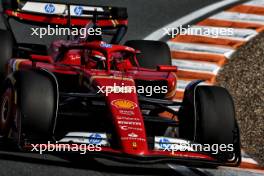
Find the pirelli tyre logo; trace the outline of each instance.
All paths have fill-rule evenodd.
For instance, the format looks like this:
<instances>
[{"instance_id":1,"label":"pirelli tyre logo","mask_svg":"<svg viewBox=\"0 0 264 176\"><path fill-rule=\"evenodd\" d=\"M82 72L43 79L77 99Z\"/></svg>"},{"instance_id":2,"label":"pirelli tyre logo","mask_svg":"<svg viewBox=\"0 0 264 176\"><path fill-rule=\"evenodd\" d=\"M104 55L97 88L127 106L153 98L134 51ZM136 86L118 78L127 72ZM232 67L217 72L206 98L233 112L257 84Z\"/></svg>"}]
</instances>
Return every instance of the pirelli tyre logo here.
<instances>
[{"instance_id":1,"label":"pirelli tyre logo","mask_svg":"<svg viewBox=\"0 0 264 176\"><path fill-rule=\"evenodd\" d=\"M119 109L128 109L132 110L137 107L137 104L129 100L119 99L115 100L114 99L111 103L112 105Z\"/></svg>"}]
</instances>

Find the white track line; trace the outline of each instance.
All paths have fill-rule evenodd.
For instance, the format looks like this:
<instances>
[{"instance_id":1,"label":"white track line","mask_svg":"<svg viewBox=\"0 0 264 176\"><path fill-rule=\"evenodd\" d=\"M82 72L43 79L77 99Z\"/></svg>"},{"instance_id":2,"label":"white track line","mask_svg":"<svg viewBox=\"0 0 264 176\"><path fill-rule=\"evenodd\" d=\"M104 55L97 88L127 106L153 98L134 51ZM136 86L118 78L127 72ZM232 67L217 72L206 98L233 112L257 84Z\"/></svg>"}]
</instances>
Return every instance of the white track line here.
<instances>
[{"instance_id":1,"label":"white track line","mask_svg":"<svg viewBox=\"0 0 264 176\"><path fill-rule=\"evenodd\" d=\"M251 23L262 24L263 26L264 22L264 16L260 15L250 14L235 12L221 12L209 18L210 19L226 20L227 21L242 22Z\"/></svg>"},{"instance_id":2,"label":"white track line","mask_svg":"<svg viewBox=\"0 0 264 176\"><path fill-rule=\"evenodd\" d=\"M238 0L225 0L207 6L203 8L193 12L163 27L155 31L143 39L146 40L159 40L163 38L166 34L165 34L163 29L165 28L167 29L172 28L176 28L182 25L185 25L189 23L195 19L199 18L211 12L220 8L231 4L240 1Z\"/></svg>"},{"instance_id":3,"label":"white track line","mask_svg":"<svg viewBox=\"0 0 264 176\"><path fill-rule=\"evenodd\" d=\"M193 81L194 80L184 80L178 79L177 82L177 86L176 90L181 92L185 92L184 91L187 85ZM205 82L201 82L201 83L198 84L200 85L210 85L210 84Z\"/></svg>"},{"instance_id":4,"label":"white track line","mask_svg":"<svg viewBox=\"0 0 264 176\"><path fill-rule=\"evenodd\" d=\"M185 51L193 53L201 53L218 54L223 55L227 58L230 58L231 56L235 51L235 50L229 47L224 47L216 45L198 44L190 43L172 42L167 42L167 43L172 51Z\"/></svg>"},{"instance_id":5,"label":"white track line","mask_svg":"<svg viewBox=\"0 0 264 176\"><path fill-rule=\"evenodd\" d=\"M186 87L191 81L183 80L179 80L178 78L177 82L177 86L176 90L179 91L184 92L184 91Z\"/></svg>"},{"instance_id":6,"label":"white track line","mask_svg":"<svg viewBox=\"0 0 264 176\"><path fill-rule=\"evenodd\" d=\"M198 31L197 34L191 34L194 35L200 36L211 37L217 39L217 38L230 39L242 41L248 41L254 37L259 33L254 30L249 29L233 28L221 27L203 26L194 25L190 27L190 31ZM226 31L224 32L219 32L221 31Z\"/></svg>"},{"instance_id":7,"label":"white track line","mask_svg":"<svg viewBox=\"0 0 264 176\"><path fill-rule=\"evenodd\" d=\"M243 162L253 164L257 166L258 166L258 164L254 159L250 158L251 157L245 158L243 156L242 161Z\"/></svg>"},{"instance_id":8,"label":"white track line","mask_svg":"<svg viewBox=\"0 0 264 176\"><path fill-rule=\"evenodd\" d=\"M249 163L257 165L259 165L259 163L253 159L242 149L241 152L242 158L242 162Z\"/></svg>"},{"instance_id":9,"label":"white track line","mask_svg":"<svg viewBox=\"0 0 264 176\"><path fill-rule=\"evenodd\" d=\"M217 74L221 67L216 64L211 63L207 62L199 61L194 61L178 59L172 59L172 64L177 66L179 70L189 71L191 72L202 73L206 73L214 75L218 75Z\"/></svg>"}]
</instances>

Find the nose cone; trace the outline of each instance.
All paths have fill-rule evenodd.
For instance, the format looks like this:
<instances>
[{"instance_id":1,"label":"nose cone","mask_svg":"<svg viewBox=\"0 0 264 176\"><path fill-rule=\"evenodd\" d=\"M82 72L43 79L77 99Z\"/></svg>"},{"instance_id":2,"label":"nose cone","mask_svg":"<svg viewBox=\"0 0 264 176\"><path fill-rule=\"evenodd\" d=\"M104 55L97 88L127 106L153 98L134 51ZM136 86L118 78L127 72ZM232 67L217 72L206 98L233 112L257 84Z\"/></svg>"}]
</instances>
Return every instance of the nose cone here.
<instances>
[{"instance_id":1,"label":"nose cone","mask_svg":"<svg viewBox=\"0 0 264 176\"><path fill-rule=\"evenodd\" d=\"M145 131L144 123L142 115L140 109L138 105L137 95L135 94L124 95L124 94L112 94L107 97L107 100L111 112L114 125L115 125L116 133L118 137L120 145L124 153L138 155L146 154L148 152L148 148Z\"/></svg>"},{"instance_id":2,"label":"nose cone","mask_svg":"<svg viewBox=\"0 0 264 176\"><path fill-rule=\"evenodd\" d=\"M143 117L141 113L138 101L136 89L135 84L133 79L124 78L118 79L117 77L113 78L108 77L102 78L103 77L95 79L97 85L112 86L112 92L105 94L107 105L115 128L115 132L121 149L124 153L134 155L142 155L148 153L148 148L146 135ZM122 90L129 90L126 88L132 88L131 91L119 91ZM119 90L118 93L113 90Z\"/></svg>"}]
</instances>

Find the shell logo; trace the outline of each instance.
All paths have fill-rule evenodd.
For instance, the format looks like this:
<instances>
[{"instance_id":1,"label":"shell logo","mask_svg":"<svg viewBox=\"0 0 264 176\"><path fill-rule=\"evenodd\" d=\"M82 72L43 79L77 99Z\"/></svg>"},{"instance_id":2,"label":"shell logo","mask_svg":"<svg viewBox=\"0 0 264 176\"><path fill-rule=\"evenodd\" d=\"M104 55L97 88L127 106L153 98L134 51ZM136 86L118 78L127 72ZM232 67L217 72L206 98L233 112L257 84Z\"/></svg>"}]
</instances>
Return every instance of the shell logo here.
<instances>
[{"instance_id":1,"label":"shell logo","mask_svg":"<svg viewBox=\"0 0 264 176\"><path fill-rule=\"evenodd\" d=\"M110 103L117 108L124 109L133 109L138 106L137 105L137 104L129 100L119 99L115 100Z\"/></svg>"}]
</instances>

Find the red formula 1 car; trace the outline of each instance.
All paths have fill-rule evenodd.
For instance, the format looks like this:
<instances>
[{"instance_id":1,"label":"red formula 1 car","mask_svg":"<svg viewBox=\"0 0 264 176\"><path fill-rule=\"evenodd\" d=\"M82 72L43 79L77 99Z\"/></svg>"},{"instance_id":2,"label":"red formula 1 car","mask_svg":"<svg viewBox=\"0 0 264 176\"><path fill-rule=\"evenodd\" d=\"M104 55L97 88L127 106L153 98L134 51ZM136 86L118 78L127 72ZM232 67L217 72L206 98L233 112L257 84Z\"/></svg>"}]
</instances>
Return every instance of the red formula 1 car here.
<instances>
[{"instance_id":1,"label":"red formula 1 car","mask_svg":"<svg viewBox=\"0 0 264 176\"><path fill-rule=\"evenodd\" d=\"M96 7L81 5L46 3L42 2L4 1L2 17L5 21L6 30L0 30L0 70L1 74L0 133L2 137L12 137L23 148L27 147L29 143L35 144L50 141L54 143L89 144L97 145L101 147L100 151L87 152L92 156L109 158L129 162L153 163L158 162L175 162L187 165L198 165L215 166L222 165L237 166L241 161L239 131L235 117L233 101L230 94L222 87L200 85L201 80L193 82L186 87L183 102L171 101L175 95L177 82L177 68L171 65L170 51L166 43L155 41L148 41L138 40L128 41L123 45L119 44L127 29L127 16L125 8L109 7ZM25 23L43 25L57 25L61 26L98 28L102 28L102 35L90 35L84 38L77 37L71 40L59 40L53 41L49 48L38 44L27 44L16 42L9 20L13 19Z\"/></svg>"}]
</instances>

